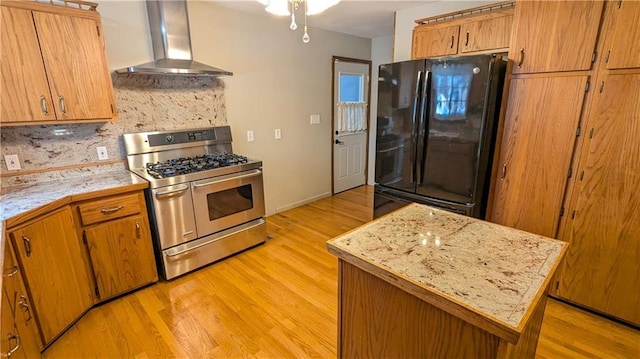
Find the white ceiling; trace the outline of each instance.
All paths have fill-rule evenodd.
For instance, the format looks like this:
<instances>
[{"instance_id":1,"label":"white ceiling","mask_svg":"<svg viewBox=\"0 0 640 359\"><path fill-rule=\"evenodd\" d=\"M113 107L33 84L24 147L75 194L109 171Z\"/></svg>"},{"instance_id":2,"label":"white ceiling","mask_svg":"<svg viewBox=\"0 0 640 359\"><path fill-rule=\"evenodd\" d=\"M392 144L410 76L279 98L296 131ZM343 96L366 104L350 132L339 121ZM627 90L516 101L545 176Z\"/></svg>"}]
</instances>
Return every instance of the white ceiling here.
<instances>
[{"instance_id":1,"label":"white ceiling","mask_svg":"<svg viewBox=\"0 0 640 359\"><path fill-rule=\"evenodd\" d=\"M309 26L353 35L368 38L373 38L392 35L394 27L394 11L402 10L435 2L435 0L421 0L407 1L403 0L389 1L363 0L342 0L340 3L318 15L309 16L307 20ZM245 12L269 16L276 16L266 12L263 5L255 0L211 0L223 6ZM296 15L298 26L303 22L302 13L299 9ZM289 20L283 16L283 26L288 26Z\"/></svg>"}]
</instances>

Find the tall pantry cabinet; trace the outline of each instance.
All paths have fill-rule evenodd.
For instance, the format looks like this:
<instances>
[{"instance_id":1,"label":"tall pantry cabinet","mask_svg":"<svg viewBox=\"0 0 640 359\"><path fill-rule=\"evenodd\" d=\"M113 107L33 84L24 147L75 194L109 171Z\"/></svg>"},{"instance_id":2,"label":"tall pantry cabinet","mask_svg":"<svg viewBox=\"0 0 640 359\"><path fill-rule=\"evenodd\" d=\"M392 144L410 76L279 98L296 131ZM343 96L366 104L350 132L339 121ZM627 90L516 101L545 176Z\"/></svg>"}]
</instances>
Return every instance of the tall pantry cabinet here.
<instances>
[{"instance_id":1,"label":"tall pantry cabinet","mask_svg":"<svg viewBox=\"0 0 640 359\"><path fill-rule=\"evenodd\" d=\"M637 189L640 182L640 47L640 2L629 0L615 1L562 1L544 2L522 1L517 3L509 58L513 66L508 103L504 120L504 135L496 158L494 192L489 219L495 222L567 241L570 248L550 290L551 294L583 306L636 325L640 325L640 264L640 194ZM534 37L530 34L547 34Z\"/></svg>"},{"instance_id":2,"label":"tall pantry cabinet","mask_svg":"<svg viewBox=\"0 0 640 359\"><path fill-rule=\"evenodd\" d=\"M551 1L521 1L516 4L513 30L509 55L512 71L502 141L497 152L497 164L494 168L494 194L489 217L492 222L555 238L560 217L563 213L562 204L571 166L572 155L580 125L580 118L590 82L590 68L596 45L597 32L603 7L603 1Z\"/></svg>"},{"instance_id":3,"label":"tall pantry cabinet","mask_svg":"<svg viewBox=\"0 0 640 359\"><path fill-rule=\"evenodd\" d=\"M571 218L566 221L562 239L568 240L570 245L559 275L557 296L640 326L640 194L638 190L640 183L640 40L640 2L628 0L608 2L599 50L602 56L597 65L597 85L593 96L590 110L585 118L585 128L588 135L583 138L577 168L573 196L568 199Z\"/></svg>"}]
</instances>

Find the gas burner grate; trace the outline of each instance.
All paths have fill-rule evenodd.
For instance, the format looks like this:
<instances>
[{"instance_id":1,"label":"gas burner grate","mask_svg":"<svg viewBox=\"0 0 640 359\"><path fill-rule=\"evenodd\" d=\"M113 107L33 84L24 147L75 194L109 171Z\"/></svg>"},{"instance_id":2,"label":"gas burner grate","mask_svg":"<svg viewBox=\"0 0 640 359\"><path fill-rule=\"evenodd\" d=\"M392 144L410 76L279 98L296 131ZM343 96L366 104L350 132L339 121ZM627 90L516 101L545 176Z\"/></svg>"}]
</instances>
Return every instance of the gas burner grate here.
<instances>
[{"instance_id":1,"label":"gas burner grate","mask_svg":"<svg viewBox=\"0 0 640 359\"><path fill-rule=\"evenodd\" d=\"M217 153L213 154L207 154L200 156L185 158L180 158L168 160L164 162L147 163L145 167L148 174L157 179L175 176L223 167L247 163L248 161L247 157L240 155L225 153Z\"/></svg>"}]
</instances>

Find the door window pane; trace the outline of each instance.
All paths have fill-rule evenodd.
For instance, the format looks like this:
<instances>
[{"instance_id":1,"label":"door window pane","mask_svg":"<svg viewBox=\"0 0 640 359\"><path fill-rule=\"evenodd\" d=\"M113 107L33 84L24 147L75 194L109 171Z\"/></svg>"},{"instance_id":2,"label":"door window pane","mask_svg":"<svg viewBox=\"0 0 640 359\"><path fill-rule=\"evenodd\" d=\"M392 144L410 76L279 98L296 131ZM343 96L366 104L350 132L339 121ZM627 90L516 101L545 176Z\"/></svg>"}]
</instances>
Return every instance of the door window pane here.
<instances>
[{"instance_id":1,"label":"door window pane","mask_svg":"<svg viewBox=\"0 0 640 359\"><path fill-rule=\"evenodd\" d=\"M363 102L363 85L364 83L362 74L354 74L340 73L339 82L339 102Z\"/></svg>"}]
</instances>

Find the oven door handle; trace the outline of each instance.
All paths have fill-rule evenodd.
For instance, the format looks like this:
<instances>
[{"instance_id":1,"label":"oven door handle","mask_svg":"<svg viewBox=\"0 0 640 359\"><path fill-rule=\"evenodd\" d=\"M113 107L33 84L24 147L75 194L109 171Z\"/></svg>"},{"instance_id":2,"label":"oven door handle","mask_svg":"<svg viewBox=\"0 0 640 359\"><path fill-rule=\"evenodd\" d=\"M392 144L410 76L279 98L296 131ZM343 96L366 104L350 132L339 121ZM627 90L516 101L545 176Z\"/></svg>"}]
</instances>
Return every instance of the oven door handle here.
<instances>
[{"instance_id":1,"label":"oven door handle","mask_svg":"<svg viewBox=\"0 0 640 359\"><path fill-rule=\"evenodd\" d=\"M245 231L259 226L265 223L265 219L260 219L259 222L249 226L242 226L238 229L234 231L215 238L209 241L204 242L185 249L170 253L164 254L168 257L174 257L188 252L198 248L212 243L230 236L232 236Z\"/></svg>"},{"instance_id":2,"label":"oven door handle","mask_svg":"<svg viewBox=\"0 0 640 359\"><path fill-rule=\"evenodd\" d=\"M262 174L261 170L256 169L239 175L233 175L221 176L220 178L204 183L194 183L193 186L195 188L204 187L219 183L225 182L238 179L257 176Z\"/></svg>"},{"instance_id":3,"label":"oven door handle","mask_svg":"<svg viewBox=\"0 0 640 359\"><path fill-rule=\"evenodd\" d=\"M155 193L155 197L159 199L163 198L167 198L174 197L185 192L189 189L188 185L184 185L179 188L174 190L173 190L162 192L157 192Z\"/></svg>"}]
</instances>

